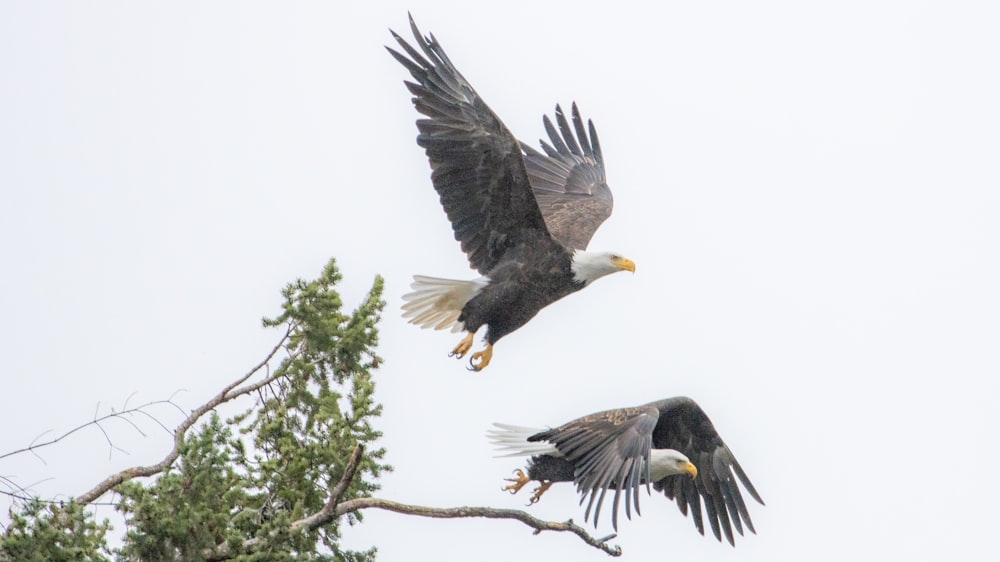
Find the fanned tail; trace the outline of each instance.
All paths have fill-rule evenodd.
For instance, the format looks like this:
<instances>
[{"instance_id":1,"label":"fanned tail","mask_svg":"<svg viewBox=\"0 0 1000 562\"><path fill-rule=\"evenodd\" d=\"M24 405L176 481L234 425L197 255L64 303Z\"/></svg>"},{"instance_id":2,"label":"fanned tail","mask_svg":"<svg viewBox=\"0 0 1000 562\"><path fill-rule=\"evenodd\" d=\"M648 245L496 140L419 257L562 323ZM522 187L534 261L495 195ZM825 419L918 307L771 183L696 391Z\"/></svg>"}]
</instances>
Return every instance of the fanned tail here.
<instances>
[{"instance_id":1,"label":"fanned tail","mask_svg":"<svg viewBox=\"0 0 1000 562\"><path fill-rule=\"evenodd\" d=\"M423 328L432 328L436 330L450 329L454 333L464 329L464 325L458 319L465 304L490 282L486 277L470 280L455 280L416 275L411 286L413 290L402 297L405 302L401 307L404 312L402 316L411 323Z\"/></svg>"},{"instance_id":2,"label":"fanned tail","mask_svg":"<svg viewBox=\"0 0 1000 562\"><path fill-rule=\"evenodd\" d=\"M501 457L547 455L558 457L564 456L551 443L544 441L530 442L527 438L547 430L543 428L534 428L493 422L495 429L487 430L487 435L491 442L495 446Z\"/></svg>"}]
</instances>

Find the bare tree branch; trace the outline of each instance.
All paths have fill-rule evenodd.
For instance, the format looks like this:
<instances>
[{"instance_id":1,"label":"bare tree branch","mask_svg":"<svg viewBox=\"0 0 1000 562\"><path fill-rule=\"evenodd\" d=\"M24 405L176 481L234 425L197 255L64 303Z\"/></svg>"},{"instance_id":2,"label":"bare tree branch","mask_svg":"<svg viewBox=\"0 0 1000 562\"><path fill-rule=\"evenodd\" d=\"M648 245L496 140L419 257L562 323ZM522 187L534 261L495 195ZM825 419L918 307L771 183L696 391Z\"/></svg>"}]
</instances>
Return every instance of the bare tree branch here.
<instances>
[{"instance_id":1,"label":"bare tree branch","mask_svg":"<svg viewBox=\"0 0 1000 562\"><path fill-rule=\"evenodd\" d=\"M25 503L36 501L49 505L53 505L60 506L66 503L67 500L58 500L41 498L36 495L26 492L22 494L10 491L0 490L0 494ZM110 501L95 501L88 504L92 506L102 506L115 507L117 503Z\"/></svg>"},{"instance_id":2,"label":"bare tree branch","mask_svg":"<svg viewBox=\"0 0 1000 562\"><path fill-rule=\"evenodd\" d=\"M112 419L121 419L135 426L126 416L137 414L150 415L143 409L162 404L176 405L171 399L163 400L152 401L126 410L112 412L103 416L96 415L93 419L69 430L57 437L37 444L36 440L50 431L44 432L26 447L0 454L0 459L2 459L26 452L31 452L37 456L36 450L48 446L55 444L83 429L92 426L96 426L103 432L111 447L116 448L111 442L100 423ZM44 463L44 459L37 457Z\"/></svg>"},{"instance_id":3,"label":"bare tree branch","mask_svg":"<svg viewBox=\"0 0 1000 562\"><path fill-rule=\"evenodd\" d=\"M405 504L379 498L359 498L344 502L337 507L336 517L342 516L350 512L370 508L382 509L404 514L435 518L472 518L477 517L495 519L515 519L535 529L535 534L545 531L568 532L575 534L587 544L612 556L619 556L623 553L620 547L606 542L616 538L616 534L598 538L592 536L582 527L569 520L565 522L554 522L542 520L520 510L491 508L487 507L473 507L437 508Z\"/></svg>"},{"instance_id":4,"label":"bare tree branch","mask_svg":"<svg viewBox=\"0 0 1000 562\"><path fill-rule=\"evenodd\" d=\"M77 497L75 501L81 504L89 504L119 484L135 478L152 476L164 471L176 460L180 453L180 449L187 431L204 415L218 406L255 390L259 385L250 385L234 391L241 384L266 367L288 340L294 328L291 324L285 334L264 359L246 373L225 387L211 399L191 412L174 430L174 446L164 459L152 465L128 468L110 476L85 493ZM274 374L265 379L266 383L273 382Z\"/></svg>"},{"instance_id":5,"label":"bare tree branch","mask_svg":"<svg viewBox=\"0 0 1000 562\"><path fill-rule=\"evenodd\" d=\"M23 487L11 479L4 476L0 475L0 482L6 485L13 490L15 490L15 492L0 490L0 494L6 495L12 498L28 501L32 498L32 494L28 488Z\"/></svg>"},{"instance_id":6,"label":"bare tree branch","mask_svg":"<svg viewBox=\"0 0 1000 562\"><path fill-rule=\"evenodd\" d=\"M335 496L331 496L330 500L321 511L294 522L290 528L294 532L314 529L327 524L351 512L366 509L382 509L408 515L435 518L468 518L515 519L534 529L534 535L543 531L568 532L577 535L584 543L615 557L622 556L621 546L607 543L618 535L614 534L603 537L595 537L589 534L586 529L569 520L565 522L556 522L539 519L521 510L466 506L449 508L438 508L407 504L379 498L358 498L338 504L334 500ZM205 555L207 561L218 561L230 559L237 554L230 550L227 544L223 544ZM255 537L244 542L238 553L248 553L263 541L260 537ZM326 509L332 505L336 506L334 510Z\"/></svg>"}]
</instances>

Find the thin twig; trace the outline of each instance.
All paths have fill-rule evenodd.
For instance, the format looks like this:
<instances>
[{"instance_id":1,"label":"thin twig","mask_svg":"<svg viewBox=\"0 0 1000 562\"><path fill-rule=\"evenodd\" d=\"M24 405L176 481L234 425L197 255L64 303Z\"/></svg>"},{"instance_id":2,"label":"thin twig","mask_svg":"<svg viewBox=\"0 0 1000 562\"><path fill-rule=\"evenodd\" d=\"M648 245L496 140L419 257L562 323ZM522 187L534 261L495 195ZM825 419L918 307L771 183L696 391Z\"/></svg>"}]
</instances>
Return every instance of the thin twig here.
<instances>
[{"instance_id":1,"label":"thin twig","mask_svg":"<svg viewBox=\"0 0 1000 562\"><path fill-rule=\"evenodd\" d=\"M31 495L29 489L20 485L11 479L4 476L0 475L0 483L4 483L12 489L20 493L20 494L13 492L0 490L0 493L19 499L30 499Z\"/></svg>"},{"instance_id":2,"label":"thin twig","mask_svg":"<svg viewBox=\"0 0 1000 562\"><path fill-rule=\"evenodd\" d=\"M49 505L61 505L65 504L67 500L60 500L46 499L33 495L24 495L8 491L0 490L0 494L25 503L37 501ZM104 502L98 501L89 503L92 506L103 506L114 507L118 505L117 502L111 501Z\"/></svg>"}]
</instances>

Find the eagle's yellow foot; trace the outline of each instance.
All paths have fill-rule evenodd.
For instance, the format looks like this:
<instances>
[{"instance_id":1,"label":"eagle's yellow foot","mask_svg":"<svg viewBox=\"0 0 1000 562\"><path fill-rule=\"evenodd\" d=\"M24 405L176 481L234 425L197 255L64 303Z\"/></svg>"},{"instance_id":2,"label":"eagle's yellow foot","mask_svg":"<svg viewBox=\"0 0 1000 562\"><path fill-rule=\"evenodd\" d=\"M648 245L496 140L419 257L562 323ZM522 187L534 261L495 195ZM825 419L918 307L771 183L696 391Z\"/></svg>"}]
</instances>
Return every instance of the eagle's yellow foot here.
<instances>
[{"instance_id":1,"label":"eagle's yellow foot","mask_svg":"<svg viewBox=\"0 0 1000 562\"><path fill-rule=\"evenodd\" d=\"M469 332L453 350L449 355L449 357L454 357L461 359L471 348L473 344L474 333Z\"/></svg>"},{"instance_id":2,"label":"eagle's yellow foot","mask_svg":"<svg viewBox=\"0 0 1000 562\"><path fill-rule=\"evenodd\" d=\"M507 478L504 480L513 483L502 488L503 491L509 491L513 494L515 494L522 488L531 481L523 471L518 468L515 472L516 478Z\"/></svg>"},{"instance_id":3,"label":"eagle's yellow foot","mask_svg":"<svg viewBox=\"0 0 1000 562\"><path fill-rule=\"evenodd\" d=\"M489 344L483 351L474 353L470 358L470 370L475 371L479 371L486 367L490 363L493 353L493 345Z\"/></svg>"},{"instance_id":4,"label":"eagle's yellow foot","mask_svg":"<svg viewBox=\"0 0 1000 562\"><path fill-rule=\"evenodd\" d=\"M553 482L549 481L543 481L538 488L535 489L533 495L530 497L528 506L538 502L543 494L552 486Z\"/></svg>"}]
</instances>

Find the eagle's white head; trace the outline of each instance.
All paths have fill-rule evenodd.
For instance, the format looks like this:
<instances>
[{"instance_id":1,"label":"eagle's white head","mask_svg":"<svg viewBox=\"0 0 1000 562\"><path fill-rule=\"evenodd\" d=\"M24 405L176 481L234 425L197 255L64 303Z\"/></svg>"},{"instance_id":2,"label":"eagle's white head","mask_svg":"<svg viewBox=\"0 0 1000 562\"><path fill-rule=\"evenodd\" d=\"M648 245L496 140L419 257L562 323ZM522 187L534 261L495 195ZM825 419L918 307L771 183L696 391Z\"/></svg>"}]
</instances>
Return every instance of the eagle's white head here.
<instances>
[{"instance_id":1,"label":"eagle's white head","mask_svg":"<svg viewBox=\"0 0 1000 562\"><path fill-rule=\"evenodd\" d=\"M595 280L612 273L626 270L634 273L636 268L635 263L619 254L611 252L591 252L583 250L575 250L572 262L572 269L575 281L588 285Z\"/></svg>"},{"instance_id":2,"label":"eagle's white head","mask_svg":"<svg viewBox=\"0 0 1000 562\"><path fill-rule=\"evenodd\" d=\"M684 454L672 449L650 449L650 478L652 482L656 482L668 476L683 474L689 474L692 478L697 476L698 470Z\"/></svg>"}]
</instances>

